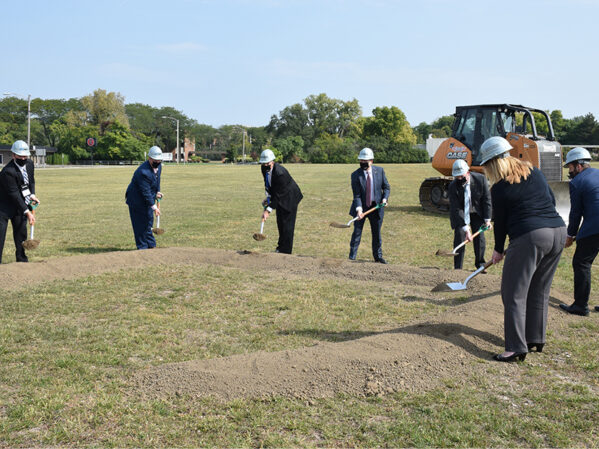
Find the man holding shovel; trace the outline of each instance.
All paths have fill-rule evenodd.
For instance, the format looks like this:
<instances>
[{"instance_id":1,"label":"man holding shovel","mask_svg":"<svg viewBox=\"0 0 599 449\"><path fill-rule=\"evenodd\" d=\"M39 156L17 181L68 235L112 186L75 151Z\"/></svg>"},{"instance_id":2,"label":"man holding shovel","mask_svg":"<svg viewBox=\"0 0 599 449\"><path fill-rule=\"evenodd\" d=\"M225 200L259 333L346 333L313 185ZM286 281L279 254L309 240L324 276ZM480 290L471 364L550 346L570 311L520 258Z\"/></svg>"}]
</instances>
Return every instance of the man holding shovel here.
<instances>
[{"instance_id":1,"label":"man holding shovel","mask_svg":"<svg viewBox=\"0 0 599 449\"><path fill-rule=\"evenodd\" d=\"M265 209L262 216L262 220L266 220L275 208L277 211L277 225L279 233L279 238L276 252L290 254L292 253L294 235L294 231L298 206L303 197L300 189L287 170L281 165L275 162L275 156L271 149L266 149L261 153L260 158L261 169L265 184L266 197L262 203Z\"/></svg>"},{"instance_id":2,"label":"man holding shovel","mask_svg":"<svg viewBox=\"0 0 599 449\"><path fill-rule=\"evenodd\" d=\"M451 227L454 231L454 247L465 241L473 242L476 268L485 265L484 255L486 247L486 241L483 231L474 240L472 230L477 230L482 226L491 226L491 198L489 186L486 177L481 174L469 171L468 164L463 159L458 159L453 163L452 174L455 178L449 186L448 193L450 204L450 221ZM457 254L454 258L454 269L462 269L465 251L463 246L457 250Z\"/></svg>"},{"instance_id":3,"label":"man holding shovel","mask_svg":"<svg viewBox=\"0 0 599 449\"><path fill-rule=\"evenodd\" d=\"M374 154L370 148L363 148L358 155L360 167L351 174L351 184L353 195L353 201L349 213L353 217L360 218L354 222L354 230L351 237L349 259L355 261L364 225L364 212L369 209L379 204L386 205L390 192L390 187L383 168L373 165ZM386 260L383 258L381 232L385 208L381 207L368 215L372 236L372 251L375 262L386 264Z\"/></svg>"},{"instance_id":4,"label":"man holding shovel","mask_svg":"<svg viewBox=\"0 0 599 449\"><path fill-rule=\"evenodd\" d=\"M156 247L156 242L152 232L152 227L154 215L159 216L161 211L156 204L156 200L162 198L160 187L162 152L158 146L152 146L149 151L148 160L139 166L134 173L131 181L126 191L126 202L129 207L129 211L137 249L150 249Z\"/></svg>"},{"instance_id":5,"label":"man holding shovel","mask_svg":"<svg viewBox=\"0 0 599 449\"><path fill-rule=\"evenodd\" d=\"M28 158L30 155L29 146L23 140L16 140L11 147L12 159L3 169L0 173L0 264L9 220L10 220L13 228L13 236L16 249L16 262L28 262L23 243L27 237L27 223L34 225L35 217L32 211L32 204L40 202L35 195L34 163Z\"/></svg>"}]
</instances>

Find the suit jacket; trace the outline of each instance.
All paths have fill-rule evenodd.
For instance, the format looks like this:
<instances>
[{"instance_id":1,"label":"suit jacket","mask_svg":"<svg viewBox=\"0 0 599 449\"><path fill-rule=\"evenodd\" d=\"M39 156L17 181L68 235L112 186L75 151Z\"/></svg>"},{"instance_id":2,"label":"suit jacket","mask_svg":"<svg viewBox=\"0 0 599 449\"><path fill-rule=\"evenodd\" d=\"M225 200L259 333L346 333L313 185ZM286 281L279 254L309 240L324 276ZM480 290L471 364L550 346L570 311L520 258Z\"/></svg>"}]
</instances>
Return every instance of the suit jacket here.
<instances>
[{"instance_id":1,"label":"suit jacket","mask_svg":"<svg viewBox=\"0 0 599 449\"><path fill-rule=\"evenodd\" d=\"M0 172L0 213L6 217L13 217L19 214L24 214L28 209L20 187L25 183L20 169L12 159ZM29 158L25 164L29 182L29 189L32 194L35 194L34 164Z\"/></svg>"},{"instance_id":2,"label":"suit jacket","mask_svg":"<svg viewBox=\"0 0 599 449\"><path fill-rule=\"evenodd\" d=\"M303 197L300 189L287 170L281 165L275 162L271 175L270 187L266 189L267 192L270 196L270 207L273 209L281 209L285 211L291 211L296 208Z\"/></svg>"},{"instance_id":3,"label":"suit jacket","mask_svg":"<svg viewBox=\"0 0 599 449\"><path fill-rule=\"evenodd\" d=\"M363 212L365 212L368 205L365 205L366 201L366 181L364 171L361 167L351 174L351 184L353 195L353 201L349 213L353 217L357 216L356 208L361 207ZM383 168L378 166L372 165L371 168L374 187L374 201L378 204L382 202L383 199L388 199L390 192L390 186L388 182ZM384 207L377 210L381 218L384 216Z\"/></svg>"},{"instance_id":4,"label":"suit jacket","mask_svg":"<svg viewBox=\"0 0 599 449\"><path fill-rule=\"evenodd\" d=\"M492 219L491 198L489 186L485 176L475 172L470 172L470 182L471 200L472 206L470 210L470 214L476 214L483 219ZM450 205L450 221L452 229L460 228L465 226L464 215L464 185L456 179L450 183L448 190Z\"/></svg>"},{"instance_id":5,"label":"suit jacket","mask_svg":"<svg viewBox=\"0 0 599 449\"><path fill-rule=\"evenodd\" d=\"M147 160L137 168L134 173L131 181L126 191L126 202L130 207L139 209L152 207L155 203L156 195L160 190L160 182L162 167L161 163L156 174Z\"/></svg>"},{"instance_id":6,"label":"suit jacket","mask_svg":"<svg viewBox=\"0 0 599 449\"><path fill-rule=\"evenodd\" d=\"M586 238L599 233L599 170L594 168L586 168L569 182L570 200L571 205L569 217L568 231L568 235L580 239ZM582 226L579 225L582 219Z\"/></svg>"}]
</instances>

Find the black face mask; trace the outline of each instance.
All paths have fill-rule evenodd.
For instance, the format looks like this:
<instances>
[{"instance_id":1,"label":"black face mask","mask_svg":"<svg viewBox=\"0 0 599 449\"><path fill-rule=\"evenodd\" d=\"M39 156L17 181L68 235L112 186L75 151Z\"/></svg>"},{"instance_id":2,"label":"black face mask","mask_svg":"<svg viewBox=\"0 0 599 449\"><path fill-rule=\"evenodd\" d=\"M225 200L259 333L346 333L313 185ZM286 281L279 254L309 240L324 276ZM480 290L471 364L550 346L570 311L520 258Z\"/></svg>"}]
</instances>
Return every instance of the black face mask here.
<instances>
[{"instance_id":1,"label":"black face mask","mask_svg":"<svg viewBox=\"0 0 599 449\"><path fill-rule=\"evenodd\" d=\"M459 180L462 185L464 185L468 182L467 181L466 177L464 177Z\"/></svg>"},{"instance_id":2,"label":"black face mask","mask_svg":"<svg viewBox=\"0 0 599 449\"><path fill-rule=\"evenodd\" d=\"M151 161L151 166L155 169L159 167L161 163L160 161L153 161L152 163Z\"/></svg>"},{"instance_id":3,"label":"black face mask","mask_svg":"<svg viewBox=\"0 0 599 449\"><path fill-rule=\"evenodd\" d=\"M20 159L16 158L15 160L16 164L22 167L26 164L27 160L28 159Z\"/></svg>"},{"instance_id":4,"label":"black face mask","mask_svg":"<svg viewBox=\"0 0 599 449\"><path fill-rule=\"evenodd\" d=\"M261 165L261 171L263 175L266 175L271 169L270 165Z\"/></svg>"},{"instance_id":5,"label":"black face mask","mask_svg":"<svg viewBox=\"0 0 599 449\"><path fill-rule=\"evenodd\" d=\"M569 171L568 174L568 178L570 179L574 179L575 177L578 173L577 173L574 171Z\"/></svg>"},{"instance_id":6,"label":"black face mask","mask_svg":"<svg viewBox=\"0 0 599 449\"><path fill-rule=\"evenodd\" d=\"M360 167L364 170L368 170L369 166L369 163L367 162L360 162Z\"/></svg>"}]
</instances>

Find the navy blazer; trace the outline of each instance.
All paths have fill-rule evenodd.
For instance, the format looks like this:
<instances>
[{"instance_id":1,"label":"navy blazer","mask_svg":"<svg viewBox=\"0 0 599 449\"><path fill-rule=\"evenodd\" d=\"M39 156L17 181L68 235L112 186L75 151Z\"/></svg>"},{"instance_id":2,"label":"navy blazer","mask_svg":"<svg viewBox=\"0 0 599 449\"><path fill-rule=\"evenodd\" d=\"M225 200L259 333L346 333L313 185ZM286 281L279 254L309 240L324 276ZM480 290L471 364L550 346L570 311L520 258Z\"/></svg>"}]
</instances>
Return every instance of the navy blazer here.
<instances>
[{"instance_id":1,"label":"navy blazer","mask_svg":"<svg viewBox=\"0 0 599 449\"><path fill-rule=\"evenodd\" d=\"M156 195L160 190L160 182L162 167L161 163L156 174L148 161L146 161L135 170L131 181L126 191L126 202L130 207L138 209L152 207L155 203Z\"/></svg>"},{"instance_id":2,"label":"navy blazer","mask_svg":"<svg viewBox=\"0 0 599 449\"><path fill-rule=\"evenodd\" d=\"M470 172L470 187L472 208L470 214L476 214L483 219L492 219L492 203L490 189L485 175L474 172ZM448 190L448 194L450 202L450 223L452 229L461 228L465 227L464 214L464 185L455 178L450 184Z\"/></svg>"},{"instance_id":3,"label":"navy blazer","mask_svg":"<svg viewBox=\"0 0 599 449\"><path fill-rule=\"evenodd\" d=\"M0 214L6 217L13 217L20 213L24 214L28 209L21 191L21 186L25 183L20 169L12 159L0 172ZM34 164L29 158L25 165L28 176L29 184L29 189L32 194L35 194Z\"/></svg>"},{"instance_id":4,"label":"navy blazer","mask_svg":"<svg viewBox=\"0 0 599 449\"><path fill-rule=\"evenodd\" d=\"M570 199L571 207L569 216L568 235L580 239L594 235L599 233L599 170L594 168L587 168L572 179L569 183ZM582 226L580 226L580 222L583 218Z\"/></svg>"},{"instance_id":5,"label":"navy blazer","mask_svg":"<svg viewBox=\"0 0 599 449\"><path fill-rule=\"evenodd\" d=\"M363 212L367 212L364 206L366 202L366 181L364 171L361 167L351 174L351 184L353 195L353 201L349 213L353 217L357 216L356 208L361 207ZM383 199L388 199L390 192L390 186L388 182L383 168L381 167L372 165L371 167L374 186L374 201L378 204L382 202ZM384 208L380 208L378 212L381 218L384 216Z\"/></svg>"}]
</instances>

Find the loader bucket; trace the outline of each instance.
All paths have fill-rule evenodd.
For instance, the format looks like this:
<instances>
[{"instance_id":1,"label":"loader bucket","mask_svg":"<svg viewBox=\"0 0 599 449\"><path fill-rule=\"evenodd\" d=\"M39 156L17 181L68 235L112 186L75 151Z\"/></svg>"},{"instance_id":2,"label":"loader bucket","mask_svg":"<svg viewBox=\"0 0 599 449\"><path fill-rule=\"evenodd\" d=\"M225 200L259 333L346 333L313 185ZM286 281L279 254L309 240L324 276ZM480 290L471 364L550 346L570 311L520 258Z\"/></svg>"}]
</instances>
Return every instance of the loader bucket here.
<instances>
[{"instance_id":1,"label":"loader bucket","mask_svg":"<svg viewBox=\"0 0 599 449\"><path fill-rule=\"evenodd\" d=\"M556 208L558 212L563 219L567 226L568 225L570 208L569 181L553 181L548 183L553 192L556 202Z\"/></svg>"}]
</instances>

